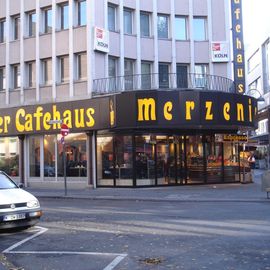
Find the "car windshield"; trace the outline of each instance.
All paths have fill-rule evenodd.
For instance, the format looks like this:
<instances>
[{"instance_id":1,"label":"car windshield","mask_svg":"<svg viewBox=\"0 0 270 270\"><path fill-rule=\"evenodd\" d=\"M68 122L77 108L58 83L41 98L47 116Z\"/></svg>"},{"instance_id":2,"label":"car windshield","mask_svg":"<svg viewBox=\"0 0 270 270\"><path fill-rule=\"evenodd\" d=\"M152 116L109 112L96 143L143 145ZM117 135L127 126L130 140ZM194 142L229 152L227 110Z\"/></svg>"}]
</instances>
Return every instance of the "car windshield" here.
<instances>
[{"instance_id":1,"label":"car windshield","mask_svg":"<svg viewBox=\"0 0 270 270\"><path fill-rule=\"evenodd\" d=\"M8 189L17 188L16 184L11 180L4 174L1 171L0 173L0 189Z\"/></svg>"}]
</instances>

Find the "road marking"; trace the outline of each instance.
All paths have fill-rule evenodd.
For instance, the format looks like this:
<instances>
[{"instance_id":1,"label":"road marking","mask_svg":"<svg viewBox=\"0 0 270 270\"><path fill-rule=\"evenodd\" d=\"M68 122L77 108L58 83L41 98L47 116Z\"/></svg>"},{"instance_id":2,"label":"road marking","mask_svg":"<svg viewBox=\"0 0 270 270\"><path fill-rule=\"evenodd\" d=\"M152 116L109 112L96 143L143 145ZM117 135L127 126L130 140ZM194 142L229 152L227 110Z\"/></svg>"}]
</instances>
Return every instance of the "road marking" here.
<instances>
[{"instance_id":1,"label":"road marking","mask_svg":"<svg viewBox=\"0 0 270 270\"><path fill-rule=\"evenodd\" d=\"M127 255L128 254L122 254L118 256L110 263L110 264L103 269L104 270L111 270L115 268Z\"/></svg>"},{"instance_id":2,"label":"road marking","mask_svg":"<svg viewBox=\"0 0 270 270\"><path fill-rule=\"evenodd\" d=\"M36 237L37 237L42 234L46 232L49 229L42 227L37 226L34 228L40 229L40 231L39 231L33 235L24 239L25 240L20 241L17 243L8 248L1 252L4 253L11 253L13 249L14 249L31 240Z\"/></svg>"},{"instance_id":3,"label":"road marking","mask_svg":"<svg viewBox=\"0 0 270 270\"><path fill-rule=\"evenodd\" d=\"M49 254L70 255L86 255L107 256L116 256L116 257L110 264L106 266L103 270L113 270L127 255L128 254L110 253L90 252L86 252L66 251L15 251L14 249L37 237L46 232L48 229L43 227L37 226L33 227L40 230L39 231L33 235L24 239L24 240L20 241L13 245L3 251L2 252L2 253L11 254Z\"/></svg>"}]
</instances>

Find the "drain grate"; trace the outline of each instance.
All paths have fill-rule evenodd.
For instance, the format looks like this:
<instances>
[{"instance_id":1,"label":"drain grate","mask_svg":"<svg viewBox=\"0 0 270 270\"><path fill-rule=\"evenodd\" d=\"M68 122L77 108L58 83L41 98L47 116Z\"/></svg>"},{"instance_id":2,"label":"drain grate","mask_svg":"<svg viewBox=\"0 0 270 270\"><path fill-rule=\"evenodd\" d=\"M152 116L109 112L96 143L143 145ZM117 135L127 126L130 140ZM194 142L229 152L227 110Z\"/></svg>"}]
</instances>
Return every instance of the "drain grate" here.
<instances>
[{"instance_id":1,"label":"drain grate","mask_svg":"<svg viewBox=\"0 0 270 270\"><path fill-rule=\"evenodd\" d=\"M164 263L164 258L160 257L155 257L157 258L146 258L138 260L140 261L140 262L145 264L148 265L157 265L162 263L163 261Z\"/></svg>"}]
</instances>

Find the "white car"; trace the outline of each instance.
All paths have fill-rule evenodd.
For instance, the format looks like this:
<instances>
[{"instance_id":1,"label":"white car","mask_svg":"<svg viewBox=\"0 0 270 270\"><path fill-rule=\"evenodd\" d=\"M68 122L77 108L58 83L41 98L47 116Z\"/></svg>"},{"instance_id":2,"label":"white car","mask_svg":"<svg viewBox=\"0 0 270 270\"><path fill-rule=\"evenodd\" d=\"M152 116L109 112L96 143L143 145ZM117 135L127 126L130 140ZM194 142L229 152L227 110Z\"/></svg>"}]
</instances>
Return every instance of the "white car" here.
<instances>
[{"instance_id":1,"label":"white car","mask_svg":"<svg viewBox=\"0 0 270 270\"><path fill-rule=\"evenodd\" d=\"M42 213L38 199L28 192L22 189L21 190L21 185L17 185L8 175L1 171L0 172L0 229L7 229L19 227L29 227L35 225L39 220L42 215Z\"/></svg>"}]
</instances>

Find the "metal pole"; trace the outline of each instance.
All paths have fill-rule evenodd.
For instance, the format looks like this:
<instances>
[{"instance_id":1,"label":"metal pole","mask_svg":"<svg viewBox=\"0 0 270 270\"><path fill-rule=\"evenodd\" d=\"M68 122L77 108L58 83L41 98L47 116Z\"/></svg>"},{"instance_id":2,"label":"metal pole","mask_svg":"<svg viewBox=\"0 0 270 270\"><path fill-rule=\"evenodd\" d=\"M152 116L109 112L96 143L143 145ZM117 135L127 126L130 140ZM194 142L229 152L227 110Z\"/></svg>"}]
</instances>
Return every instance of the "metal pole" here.
<instances>
[{"instance_id":1,"label":"metal pole","mask_svg":"<svg viewBox=\"0 0 270 270\"><path fill-rule=\"evenodd\" d=\"M66 171L66 155L65 142L63 145L63 161L64 165L63 163L64 177L64 182L65 196L67 196L67 186Z\"/></svg>"}]
</instances>

